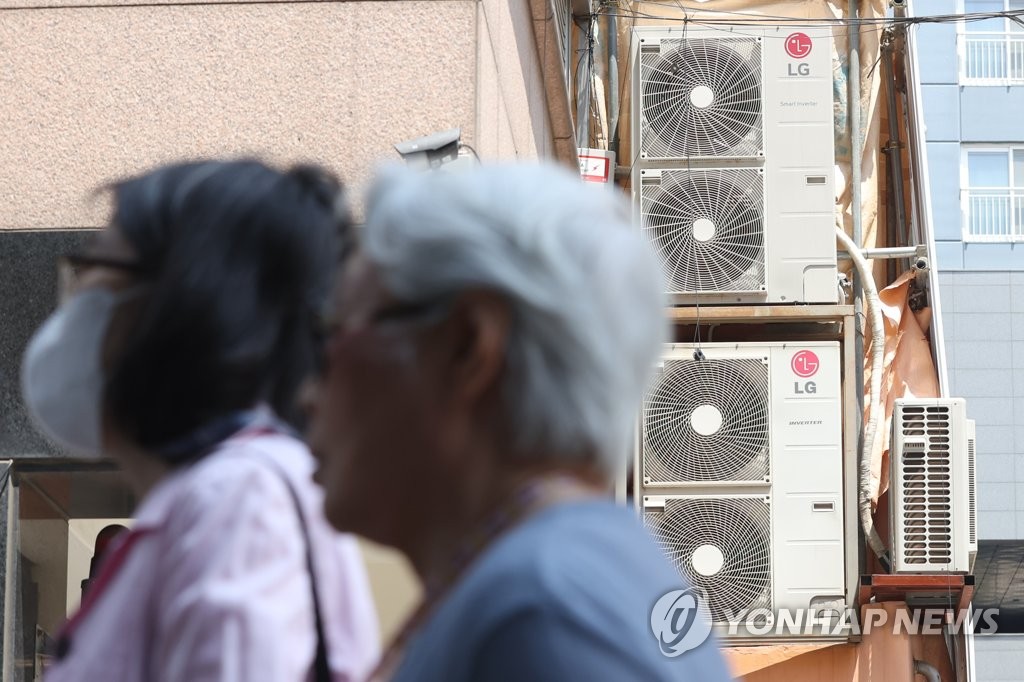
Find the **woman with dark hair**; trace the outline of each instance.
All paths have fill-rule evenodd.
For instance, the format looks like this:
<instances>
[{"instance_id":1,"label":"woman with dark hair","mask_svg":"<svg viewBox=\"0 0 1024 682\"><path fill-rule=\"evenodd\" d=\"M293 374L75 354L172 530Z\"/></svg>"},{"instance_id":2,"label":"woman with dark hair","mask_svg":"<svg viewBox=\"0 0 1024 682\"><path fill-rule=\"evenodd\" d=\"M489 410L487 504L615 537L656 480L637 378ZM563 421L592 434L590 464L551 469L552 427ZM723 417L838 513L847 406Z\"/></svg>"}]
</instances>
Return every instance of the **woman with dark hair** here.
<instances>
[{"instance_id":1,"label":"woman with dark hair","mask_svg":"<svg viewBox=\"0 0 1024 682\"><path fill-rule=\"evenodd\" d=\"M112 221L84 252L67 257L75 273L71 295L35 335L26 352L22 375L25 404L40 429L70 454L93 459L105 454L119 464L140 502L132 530L115 539L76 613L58 636L57 660L48 672L47 680L159 681L361 680L378 655L377 629L363 566L354 540L334 534L323 519L321 491L312 483L313 459L294 433L296 388L315 361L314 317L328 292L339 240L351 229L335 179L311 165L280 172L255 161L174 164L114 185Z\"/></svg>"}]
</instances>

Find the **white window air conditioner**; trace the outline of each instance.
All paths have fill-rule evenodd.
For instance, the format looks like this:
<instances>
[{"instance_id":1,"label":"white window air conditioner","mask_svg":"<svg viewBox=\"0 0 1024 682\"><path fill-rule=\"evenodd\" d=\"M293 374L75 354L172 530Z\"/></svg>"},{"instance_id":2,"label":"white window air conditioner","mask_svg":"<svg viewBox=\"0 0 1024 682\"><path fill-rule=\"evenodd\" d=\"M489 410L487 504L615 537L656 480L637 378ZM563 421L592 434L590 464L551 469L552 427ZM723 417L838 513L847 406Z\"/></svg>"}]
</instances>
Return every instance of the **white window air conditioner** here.
<instances>
[{"instance_id":1,"label":"white window air conditioner","mask_svg":"<svg viewBox=\"0 0 1024 682\"><path fill-rule=\"evenodd\" d=\"M963 398L896 399L893 412L890 457L890 504L894 571L908 573L971 572L977 551L975 475L975 423L966 418L966 402Z\"/></svg>"},{"instance_id":2,"label":"white window air conditioner","mask_svg":"<svg viewBox=\"0 0 1024 682\"><path fill-rule=\"evenodd\" d=\"M669 272L670 292L676 303L835 303L838 299L835 229L832 36L829 29L739 26L728 29L673 27L637 27L633 43L632 112L633 188L638 222L658 248Z\"/></svg>"},{"instance_id":3,"label":"white window air conditioner","mask_svg":"<svg viewBox=\"0 0 1024 682\"><path fill-rule=\"evenodd\" d=\"M721 627L741 613L762 609L843 610L849 603L847 594L842 455L840 351L838 342L803 342L799 343L732 344L710 343L700 346L704 359L695 359L693 344L668 345L656 380L645 400L638 436L634 486L638 493L638 509L660 545L688 582L706 590L713 620L722 636L734 634Z\"/></svg>"}]
</instances>

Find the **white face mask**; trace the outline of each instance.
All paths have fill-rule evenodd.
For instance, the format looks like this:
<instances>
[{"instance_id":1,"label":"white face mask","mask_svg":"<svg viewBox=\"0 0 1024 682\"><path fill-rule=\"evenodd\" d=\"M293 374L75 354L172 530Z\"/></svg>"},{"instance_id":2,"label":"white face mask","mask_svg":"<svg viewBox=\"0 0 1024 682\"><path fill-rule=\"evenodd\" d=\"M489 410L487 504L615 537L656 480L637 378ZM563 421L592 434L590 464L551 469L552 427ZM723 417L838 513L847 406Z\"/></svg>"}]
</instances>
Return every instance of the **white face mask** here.
<instances>
[{"instance_id":1,"label":"white face mask","mask_svg":"<svg viewBox=\"0 0 1024 682\"><path fill-rule=\"evenodd\" d=\"M82 458L98 459L102 452L102 399L105 379L101 365L101 356L107 331L113 312L120 303L134 295L136 291L114 292L104 288L96 287L81 291L63 305L36 331L24 354L21 375L22 396L29 413L38 428L47 436L71 454Z\"/></svg>"}]
</instances>

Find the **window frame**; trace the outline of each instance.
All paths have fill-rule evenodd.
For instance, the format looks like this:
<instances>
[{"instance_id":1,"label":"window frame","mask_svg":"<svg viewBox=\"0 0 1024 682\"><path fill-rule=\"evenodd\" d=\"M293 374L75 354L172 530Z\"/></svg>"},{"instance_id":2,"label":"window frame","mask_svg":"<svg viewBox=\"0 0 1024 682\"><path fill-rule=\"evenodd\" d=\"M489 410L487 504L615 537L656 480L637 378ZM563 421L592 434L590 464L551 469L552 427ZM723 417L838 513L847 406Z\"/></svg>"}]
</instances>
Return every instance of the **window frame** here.
<instances>
[{"instance_id":1,"label":"window frame","mask_svg":"<svg viewBox=\"0 0 1024 682\"><path fill-rule=\"evenodd\" d=\"M1012 20L1003 17L1003 31L994 31L976 32L968 30L969 23L965 21L957 21L958 84L962 86L999 86L1024 85L1024 27L1019 31L1012 31ZM968 61L968 48L969 36L987 36L990 41L1001 43L1001 56L1005 75L997 77L969 76ZM958 0L958 11L962 14L967 13L967 0ZM1002 12L1010 11L1009 5L1014 0L1002 0ZM1011 48L1014 44L1018 45L1019 54L1017 60L1013 57ZM1012 68L1015 62L1018 68ZM1011 74L1015 71L1016 75Z\"/></svg>"},{"instance_id":2,"label":"window frame","mask_svg":"<svg viewBox=\"0 0 1024 682\"><path fill-rule=\"evenodd\" d=\"M1015 243L1024 242L1024 177L1020 186L1015 186L1014 165L1014 152L1024 153L1024 143L1006 143L1000 144L983 143L979 144L961 144L960 175L961 215L962 240L966 243ZM1010 222L1006 227L1006 234L974 234L971 230L972 218L971 203L972 193L978 192L1006 192L1009 203L1007 213ZM969 167L969 157L971 153L987 153L1004 153L1007 158L1007 186L972 186L970 182ZM1014 219L1019 211L1020 216Z\"/></svg>"}]
</instances>

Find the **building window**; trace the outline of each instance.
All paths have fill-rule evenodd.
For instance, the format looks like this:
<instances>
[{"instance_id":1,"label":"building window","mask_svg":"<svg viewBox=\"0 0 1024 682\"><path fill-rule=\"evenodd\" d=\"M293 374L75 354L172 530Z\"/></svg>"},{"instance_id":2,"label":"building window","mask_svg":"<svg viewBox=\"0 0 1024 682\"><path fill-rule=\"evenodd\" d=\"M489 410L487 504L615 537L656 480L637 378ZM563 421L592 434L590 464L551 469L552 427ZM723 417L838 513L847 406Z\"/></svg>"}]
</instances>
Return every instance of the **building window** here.
<instances>
[{"instance_id":1,"label":"building window","mask_svg":"<svg viewBox=\"0 0 1024 682\"><path fill-rule=\"evenodd\" d=\"M993 85L1024 84L1024 27L1007 17L997 17L978 21L964 21L960 38L961 71L960 80L963 85ZM986 13L1024 10L1024 0L964 0L964 13Z\"/></svg>"},{"instance_id":2,"label":"building window","mask_svg":"<svg viewBox=\"0 0 1024 682\"><path fill-rule=\"evenodd\" d=\"M983 241L995 242L1024 241L1024 146L996 148L992 147L973 147L964 149L962 163L963 204L965 217L964 240L976 242Z\"/></svg>"}]
</instances>

